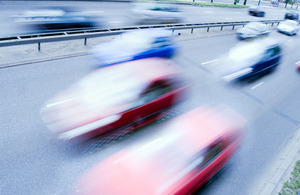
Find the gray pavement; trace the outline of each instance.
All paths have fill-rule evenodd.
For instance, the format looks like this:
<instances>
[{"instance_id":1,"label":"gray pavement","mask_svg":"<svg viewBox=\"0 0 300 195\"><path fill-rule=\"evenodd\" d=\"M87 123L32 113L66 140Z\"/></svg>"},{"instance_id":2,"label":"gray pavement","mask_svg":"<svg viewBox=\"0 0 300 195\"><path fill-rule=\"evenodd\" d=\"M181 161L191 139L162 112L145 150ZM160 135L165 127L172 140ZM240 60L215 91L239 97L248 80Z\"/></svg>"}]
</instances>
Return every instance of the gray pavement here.
<instances>
[{"instance_id":1,"label":"gray pavement","mask_svg":"<svg viewBox=\"0 0 300 195\"><path fill-rule=\"evenodd\" d=\"M39 53L37 49L37 45L31 45L11 47L0 48L1 55L0 67L7 67L46 61L62 58L73 58L77 56L81 56L88 55L91 48L96 44L112 39L112 37L95 39L92 41L88 41L88 45L84 47L83 40L67 42L52 43L42 44L42 49ZM287 142L272 164L266 164L269 168L263 173L263 177L260 177L256 184L254 186L252 194L260 194L264 195L273 194L277 194L280 190L283 182L287 180L296 160L300 153L300 129L297 129ZM192 35L187 31L180 31L181 35L174 38L178 41L182 41L191 40L197 38L206 38L216 36L221 36L234 34L234 31L228 29L221 32L215 29L210 31L209 33L200 32L196 32ZM46 160L40 164L47 164Z\"/></svg>"},{"instance_id":2,"label":"gray pavement","mask_svg":"<svg viewBox=\"0 0 300 195\"><path fill-rule=\"evenodd\" d=\"M280 192L284 182L288 181L289 178L296 162L296 161L300 160L299 155L300 157L300 129L297 129L296 133L294 134L286 144L284 148L272 165L268 165L269 167L268 171L258 180L256 185L259 186L256 188L252 190L254 191L250 194L269 195L277 194Z\"/></svg>"}]
</instances>

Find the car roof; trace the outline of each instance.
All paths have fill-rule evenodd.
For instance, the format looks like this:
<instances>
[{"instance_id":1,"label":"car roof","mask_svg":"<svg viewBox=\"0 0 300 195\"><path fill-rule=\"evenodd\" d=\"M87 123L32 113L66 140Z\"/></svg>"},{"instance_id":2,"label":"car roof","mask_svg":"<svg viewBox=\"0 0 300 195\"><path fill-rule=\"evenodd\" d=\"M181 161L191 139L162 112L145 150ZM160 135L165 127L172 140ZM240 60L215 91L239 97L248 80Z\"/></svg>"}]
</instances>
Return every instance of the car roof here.
<instances>
[{"instance_id":1,"label":"car roof","mask_svg":"<svg viewBox=\"0 0 300 195\"><path fill-rule=\"evenodd\" d=\"M287 24L296 25L299 23L293 20L287 20L289 19L282 21L281 23Z\"/></svg>"},{"instance_id":2,"label":"car roof","mask_svg":"<svg viewBox=\"0 0 300 195\"><path fill-rule=\"evenodd\" d=\"M163 29L142 29L140 30L136 30L127 32L123 34L123 36L127 37L135 37L137 36L143 38L149 37L153 38L160 37L170 37L172 36L172 32L171 30Z\"/></svg>"}]
</instances>

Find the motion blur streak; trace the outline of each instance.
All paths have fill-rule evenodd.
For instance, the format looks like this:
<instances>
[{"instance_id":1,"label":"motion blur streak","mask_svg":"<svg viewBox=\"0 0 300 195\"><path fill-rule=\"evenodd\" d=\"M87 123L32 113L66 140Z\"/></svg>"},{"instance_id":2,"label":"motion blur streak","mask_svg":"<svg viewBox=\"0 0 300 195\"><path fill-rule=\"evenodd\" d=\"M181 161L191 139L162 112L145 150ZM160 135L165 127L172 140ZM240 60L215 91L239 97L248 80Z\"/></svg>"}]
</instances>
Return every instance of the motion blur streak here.
<instances>
[{"instance_id":1,"label":"motion blur streak","mask_svg":"<svg viewBox=\"0 0 300 195\"><path fill-rule=\"evenodd\" d=\"M111 66L98 69L82 78L68 89L64 91L47 101L41 110L41 115L45 123L52 132L61 140L86 139L96 137L119 129L125 127L133 130L138 128L157 119L163 111L169 108L180 100L184 90L188 85L184 78L180 69L171 60L163 58L146 58L144 59L126 62Z\"/></svg>"},{"instance_id":2,"label":"motion blur streak","mask_svg":"<svg viewBox=\"0 0 300 195\"><path fill-rule=\"evenodd\" d=\"M245 125L245 119L228 107L224 106L214 107L204 106L195 109L172 120L166 123L161 125L161 129L155 137L146 139L138 142L103 161L90 170L81 177L72 189L74 194L124 194L128 195L151 194L186 194L194 192L218 171L232 156L236 152L243 137Z\"/></svg>"}]
</instances>

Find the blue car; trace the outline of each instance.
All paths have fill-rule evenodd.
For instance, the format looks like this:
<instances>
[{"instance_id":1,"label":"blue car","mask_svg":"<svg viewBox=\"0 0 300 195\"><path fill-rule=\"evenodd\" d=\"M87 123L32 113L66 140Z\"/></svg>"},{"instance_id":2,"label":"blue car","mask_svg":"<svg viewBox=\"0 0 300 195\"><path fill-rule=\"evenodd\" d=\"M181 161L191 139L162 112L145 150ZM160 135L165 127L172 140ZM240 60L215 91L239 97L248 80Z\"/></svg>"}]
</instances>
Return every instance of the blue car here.
<instances>
[{"instance_id":1,"label":"blue car","mask_svg":"<svg viewBox=\"0 0 300 195\"><path fill-rule=\"evenodd\" d=\"M178 46L172 41L172 33L170 30L154 29L147 29L143 30L138 30L132 31L122 34L119 38L109 42L106 42L96 46L92 51L93 56L98 60L98 65L101 67L112 65L124 62L129 61L145 58L153 57L170 58L174 56L178 50Z\"/></svg>"},{"instance_id":2,"label":"blue car","mask_svg":"<svg viewBox=\"0 0 300 195\"><path fill-rule=\"evenodd\" d=\"M219 61L214 67L215 70L218 74L224 81L245 80L252 79L270 72L274 70L280 63L282 55L282 49L280 45L277 41L269 39L263 39L250 42L246 42L239 44L233 48L225 55Z\"/></svg>"}]
</instances>

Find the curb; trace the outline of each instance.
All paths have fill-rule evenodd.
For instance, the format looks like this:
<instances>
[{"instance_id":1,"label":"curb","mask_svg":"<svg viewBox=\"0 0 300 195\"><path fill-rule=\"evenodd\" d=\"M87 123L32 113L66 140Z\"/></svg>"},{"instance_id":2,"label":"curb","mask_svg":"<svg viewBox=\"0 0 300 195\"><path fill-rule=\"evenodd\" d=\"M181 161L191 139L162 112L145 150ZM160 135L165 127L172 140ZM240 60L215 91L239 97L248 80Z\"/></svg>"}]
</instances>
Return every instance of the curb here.
<instances>
[{"instance_id":1,"label":"curb","mask_svg":"<svg viewBox=\"0 0 300 195\"><path fill-rule=\"evenodd\" d=\"M8 68L26 65L48 61L50 61L62 59L76 57L88 55L90 54L87 52L80 52L82 53L78 53L72 54L64 55L52 57L48 57L37 59L30 60L17 62L2 64L0 65L0 69Z\"/></svg>"},{"instance_id":2,"label":"curb","mask_svg":"<svg viewBox=\"0 0 300 195\"><path fill-rule=\"evenodd\" d=\"M255 194L263 195L270 194L270 195L274 194L278 194L280 192L284 182L288 180L293 169L296 161L299 160L300 148L300 129L298 126L297 129L295 133L285 145L284 149L283 150L280 154L275 161L274 165L272 167L268 172L268 176L267 174L261 181L262 181L262 187L258 189L259 191Z\"/></svg>"}]
</instances>

